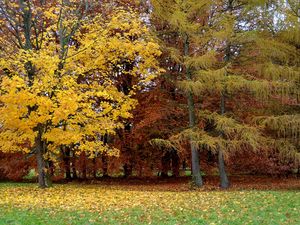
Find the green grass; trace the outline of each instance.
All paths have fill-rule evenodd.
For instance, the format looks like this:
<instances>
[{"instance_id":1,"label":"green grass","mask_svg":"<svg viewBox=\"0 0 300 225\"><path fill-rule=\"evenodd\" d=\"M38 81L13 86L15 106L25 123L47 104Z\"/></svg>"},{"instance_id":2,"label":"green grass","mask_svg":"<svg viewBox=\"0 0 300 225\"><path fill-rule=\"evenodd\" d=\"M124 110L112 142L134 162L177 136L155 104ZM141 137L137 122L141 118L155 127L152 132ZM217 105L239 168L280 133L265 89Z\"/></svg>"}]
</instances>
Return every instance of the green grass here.
<instances>
[{"instance_id":1,"label":"green grass","mask_svg":"<svg viewBox=\"0 0 300 225\"><path fill-rule=\"evenodd\" d=\"M300 191L196 191L180 192L158 191L141 190L139 191L117 186L85 185L58 185L48 190L38 190L34 184L15 184L5 183L0 185L0 207L0 224L18 224L22 225L33 224L52 224L56 225L63 224L171 224L255 224L259 225L264 224L282 224L295 225L300 224ZM40 197L40 201L35 200Z\"/></svg>"}]
</instances>

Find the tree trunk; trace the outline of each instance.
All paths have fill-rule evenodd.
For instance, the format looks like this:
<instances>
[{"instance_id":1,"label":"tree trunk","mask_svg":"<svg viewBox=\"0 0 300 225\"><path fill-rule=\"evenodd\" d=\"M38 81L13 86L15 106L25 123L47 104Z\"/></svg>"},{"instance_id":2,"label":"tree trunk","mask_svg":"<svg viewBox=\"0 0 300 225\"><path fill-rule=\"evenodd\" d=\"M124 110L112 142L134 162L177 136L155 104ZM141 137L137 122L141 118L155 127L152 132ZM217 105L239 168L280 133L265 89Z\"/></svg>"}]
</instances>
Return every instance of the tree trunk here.
<instances>
[{"instance_id":1,"label":"tree trunk","mask_svg":"<svg viewBox=\"0 0 300 225\"><path fill-rule=\"evenodd\" d=\"M45 178L46 177L45 172L46 172L45 161L44 162L42 151L40 147L37 147L36 152L37 165L38 171L38 179L39 187L42 188L46 188L47 186Z\"/></svg>"},{"instance_id":2,"label":"tree trunk","mask_svg":"<svg viewBox=\"0 0 300 225\"><path fill-rule=\"evenodd\" d=\"M76 159L73 155L72 164L71 168L72 166L72 179L78 179L76 168Z\"/></svg>"},{"instance_id":3,"label":"tree trunk","mask_svg":"<svg viewBox=\"0 0 300 225\"><path fill-rule=\"evenodd\" d=\"M142 177L143 175L143 166L141 164L139 167L138 177Z\"/></svg>"},{"instance_id":4,"label":"tree trunk","mask_svg":"<svg viewBox=\"0 0 300 225\"><path fill-rule=\"evenodd\" d=\"M55 172L55 169L53 161L50 161L49 159L48 163L49 173L50 177L53 177Z\"/></svg>"},{"instance_id":5,"label":"tree trunk","mask_svg":"<svg viewBox=\"0 0 300 225\"><path fill-rule=\"evenodd\" d=\"M182 170L185 172L186 171L187 163L185 158L182 162Z\"/></svg>"},{"instance_id":6,"label":"tree trunk","mask_svg":"<svg viewBox=\"0 0 300 225\"><path fill-rule=\"evenodd\" d=\"M228 188L230 186L228 178L226 173L225 166L224 158L222 149L221 149L219 145L218 150L218 163L220 179L220 187L223 188ZM225 94L223 91L221 94L221 115L224 115L225 113ZM224 138L224 137L223 133L219 134Z\"/></svg>"},{"instance_id":7,"label":"tree trunk","mask_svg":"<svg viewBox=\"0 0 300 225\"><path fill-rule=\"evenodd\" d=\"M82 165L82 179L85 180L87 179L87 161L85 152L83 152L82 155L83 164Z\"/></svg>"},{"instance_id":8,"label":"tree trunk","mask_svg":"<svg viewBox=\"0 0 300 225\"><path fill-rule=\"evenodd\" d=\"M207 156L207 163L210 165L214 165L215 161L215 154L214 154L210 151L208 151Z\"/></svg>"},{"instance_id":9,"label":"tree trunk","mask_svg":"<svg viewBox=\"0 0 300 225\"><path fill-rule=\"evenodd\" d=\"M179 157L176 150L172 150L171 154L172 164L172 176L175 177L179 177L180 163Z\"/></svg>"},{"instance_id":10,"label":"tree trunk","mask_svg":"<svg viewBox=\"0 0 300 225\"><path fill-rule=\"evenodd\" d=\"M124 178L126 178L132 175L132 171L133 167L131 164L125 163L123 167L124 173Z\"/></svg>"},{"instance_id":11,"label":"tree trunk","mask_svg":"<svg viewBox=\"0 0 300 225\"><path fill-rule=\"evenodd\" d=\"M64 158L65 174L65 176L67 180L71 180L72 179L71 175L70 160L70 149L67 147L65 147Z\"/></svg>"},{"instance_id":12,"label":"tree trunk","mask_svg":"<svg viewBox=\"0 0 300 225\"><path fill-rule=\"evenodd\" d=\"M168 172L170 168L170 153L169 151L165 153L161 159L161 167L162 165L161 176L163 178L167 178L168 176Z\"/></svg>"},{"instance_id":13,"label":"tree trunk","mask_svg":"<svg viewBox=\"0 0 300 225\"><path fill-rule=\"evenodd\" d=\"M92 162L93 160L93 178L96 179L97 177L97 169L96 158L93 158Z\"/></svg>"},{"instance_id":14,"label":"tree trunk","mask_svg":"<svg viewBox=\"0 0 300 225\"><path fill-rule=\"evenodd\" d=\"M195 146L192 143L191 145L192 163L192 180L194 185L198 187L204 186L203 185L202 177L200 171L200 166L199 153Z\"/></svg>"},{"instance_id":15,"label":"tree trunk","mask_svg":"<svg viewBox=\"0 0 300 225\"><path fill-rule=\"evenodd\" d=\"M220 178L220 187L226 189L224 188L228 188L230 185L228 178L226 173L225 166L224 158L222 150L219 147L218 156L218 162Z\"/></svg>"},{"instance_id":16,"label":"tree trunk","mask_svg":"<svg viewBox=\"0 0 300 225\"><path fill-rule=\"evenodd\" d=\"M72 179L78 179L76 167L76 157L74 151L72 150L72 146L70 149L70 166L72 173Z\"/></svg>"},{"instance_id":17,"label":"tree trunk","mask_svg":"<svg viewBox=\"0 0 300 225\"><path fill-rule=\"evenodd\" d=\"M200 171L200 162L198 149L196 147L192 142L192 140L190 140L191 153L192 173L192 177L193 183L195 186L200 187L203 185L202 177ZM195 109L193 97L193 95L190 91L188 94L188 98L189 118L189 122L190 128L192 128L196 125Z\"/></svg>"},{"instance_id":18,"label":"tree trunk","mask_svg":"<svg viewBox=\"0 0 300 225\"><path fill-rule=\"evenodd\" d=\"M102 159L101 157L102 161L102 170L103 176L101 177L108 177L108 166L107 157L104 152L102 155Z\"/></svg>"},{"instance_id":19,"label":"tree trunk","mask_svg":"<svg viewBox=\"0 0 300 225\"><path fill-rule=\"evenodd\" d=\"M199 153L195 145L192 142L192 138L190 141L191 152L192 172L192 180L194 185L200 188L203 184L202 177L200 171L200 166ZM195 109L193 94L190 90L187 97L188 102L189 120L189 126L190 128L194 128L196 124L196 120ZM189 42L187 34L185 39L184 46L184 55L187 56L189 55ZM191 74L188 67L187 69L186 67L186 78L191 81Z\"/></svg>"},{"instance_id":20,"label":"tree trunk","mask_svg":"<svg viewBox=\"0 0 300 225\"><path fill-rule=\"evenodd\" d=\"M51 186L51 182L49 173L48 172L47 164L43 156L45 152L45 146L43 141L42 140L42 132L39 128L39 133L37 138L36 139L36 155L37 163L38 175L38 179L39 187L42 188L46 188Z\"/></svg>"},{"instance_id":21,"label":"tree trunk","mask_svg":"<svg viewBox=\"0 0 300 225\"><path fill-rule=\"evenodd\" d=\"M219 145L218 156L218 163L220 179L220 184L221 188L227 188L230 186L228 178L226 173L225 166L224 158L222 149L221 149ZM226 89L226 85L221 93L221 98L220 107L221 115L224 115L225 113L225 105ZM228 62L230 58L230 46L229 44L226 48L225 57L225 62ZM224 138L224 135L221 131L220 136ZM227 73L224 75L227 76Z\"/></svg>"}]
</instances>

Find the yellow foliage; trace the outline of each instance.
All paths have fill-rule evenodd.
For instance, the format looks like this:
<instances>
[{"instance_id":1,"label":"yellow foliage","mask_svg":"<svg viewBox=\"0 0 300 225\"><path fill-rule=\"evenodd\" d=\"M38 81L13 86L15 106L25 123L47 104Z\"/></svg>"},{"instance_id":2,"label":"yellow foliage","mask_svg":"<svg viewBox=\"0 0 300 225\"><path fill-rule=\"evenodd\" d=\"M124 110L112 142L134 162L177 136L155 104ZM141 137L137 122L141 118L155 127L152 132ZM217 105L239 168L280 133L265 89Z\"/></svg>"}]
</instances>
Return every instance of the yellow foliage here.
<instances>
[{"instance_id":1,"label":"yellow foliage","mask_svg":"<svg viewBox=\"0 0 300 225\"><path fill-rule=\"evenodd\" d=\"M52 25L48 27L46 37L40 49L25 50L21 49L15 49L16 55L4 55L0 60L0 70L9 71L9 76L4 76L1 81L0 112L1 121L0 144L0 150L5 152L20 151L27 152L35 148L38 133L42 134L41 140L48 145L47 155L56 154L61 146L75 145L78 152L84 151L91 155L97 152L106 151L112 155L118 155L116 149L111 149L101 141L100 135L113 134L115 129L121 128L124 120L131 117L131 110L136 106L137 102L133 97L136 89L141 88L154 78L160 71L156 57L160 55L159 47L150 36L149 31L134 12L127 12L121 9L117 10L105 21L99 16L81 21L81 25L72 36L72 40L77 42L77 47L69 43L58 43L55 38L57 33L62 34L62 30L67 33L69 25L75 26L78 22L72 16L63 18L56 15L62 8L58 3L56 8L52 7L43 15L60 26ZM118 77L130 76L135 78L134 88L128 94L123 92L118 86ZM132 65L130 69L126 68L126 64ZM61 40L65 41L66 37L62 35ZM65 10L72 6L65 6Z\"/></svg>"},{"instance_id":2,"label":"yellow foliage","mask_svg":"<svg viewBox=\"0 0 300 225\"><path fill-rule=\"evenodd\" d=\"M5 187L1 188L2 193L0 197L1 204L8 205L13 205L14 207L27 208L34 208L58 210L72 210L96 212L102 212L110 209L116 211L123 209L134 207L147 207L149 211L150 207L158 207L163 210L178 209L190 209L191 199L197 203L202 203L194 206L205 211L212 205L219 205L226 200L222 192L214 192L214 198L211 198L211 192L200 192L192 191L178 192L178 193L171 191L156 191L150 192L148 191L130 190L126 187L120 188L120 186L111 186L63 185L55 185L55 187L42 190L31 186L23 187ZM139 189L142 188L147 190L147 187L139 185ZM151 193L151 198L149 198L149 193ZM43 196L41 201L39 196Z\"/></svg>"}]
</instances>

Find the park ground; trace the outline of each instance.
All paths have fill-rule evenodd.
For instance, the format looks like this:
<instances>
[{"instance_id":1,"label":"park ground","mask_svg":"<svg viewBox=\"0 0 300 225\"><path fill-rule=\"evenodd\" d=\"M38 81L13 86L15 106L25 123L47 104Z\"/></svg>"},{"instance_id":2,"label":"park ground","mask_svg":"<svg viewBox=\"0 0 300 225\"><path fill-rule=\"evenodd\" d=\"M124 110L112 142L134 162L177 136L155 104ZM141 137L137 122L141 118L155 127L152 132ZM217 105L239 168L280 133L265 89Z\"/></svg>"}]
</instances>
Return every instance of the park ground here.
<instances>
[{"instance_id":1,"label":"park ground","mask_svg":"<svg viewBox=\"0 0 300 225\"><path fill-rule=\"evenodd\" d=\"M6 182L0 183L0 224L17 224L24 225L52 224L56 225L63 224L194 224L281 224L296 225L300 224L300 179L294 178L283 179L259 177L232 177L232 187L225 191L217 188L217 177L205 178L206 184L204 188L198 189L191 188L189 180L184 178L180 179L153 180L141 179L117 180L111 179L83 182L73 182L62 184L56 184L50 189L39 189L35 183L10 183Z\"/></svg>"}]
</instances>

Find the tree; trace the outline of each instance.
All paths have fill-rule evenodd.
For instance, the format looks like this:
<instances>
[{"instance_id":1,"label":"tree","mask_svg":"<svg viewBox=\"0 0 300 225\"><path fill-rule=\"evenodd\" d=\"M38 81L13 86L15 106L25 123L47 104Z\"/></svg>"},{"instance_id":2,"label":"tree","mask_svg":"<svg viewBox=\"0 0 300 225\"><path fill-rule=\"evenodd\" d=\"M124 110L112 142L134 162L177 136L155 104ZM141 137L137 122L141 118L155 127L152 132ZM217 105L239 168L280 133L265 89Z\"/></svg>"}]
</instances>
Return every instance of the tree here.
<instances>
[{"instance_id":1,"label":"tree","mask_svg":"<svg viewBox=\"0 0 300 225\"><path fill-rule=\"evenodd\" d=\"M123 120L132 116L130 112L135 106L136 102L132 97L139 86L132 89L128 95L118 90L114 78L124 74L123 62L129 62L134 65L130 70L126 70L126 76L138 77L140 87L155 77L159 69L155 58L160 55L159 47L151 38L146 27L142 23L134 12L118 9L113 13L105 16L95 13L86 14L89 10L93 13L90 3L85 1L64 1L50 6L28 1L24 7L23 2L17 3L4 3L2 22L7 25L7 29L11 29L10 23L20 17L18 13L14 15L8 10L21 10L25 19L19 24L15 24L16 39L22 41L25 36L25 45L13 41L2 53L0 65L2 71L1 88L1 101L2 105L0 112L2 120L1 145L1 151L8 152L21 151L27 153L34 153L37 159L40 187L49 187L47 160L55 160L61 149L72 147L79 154L83 152L92 157L101 152L114 155L118 154L117 149L108 146L101 137L107 134L114 135L115 129L123 127ZM28 35L35 32L35 27L31 24L43 24L42 33L34 37ZM24 30L24 35L18 35L22 30L18 30L28 25L30 28ZM10 42L9 38L1 41Z\"/></svg>"},{"instance_id":2,"label":"tree","mask_svg":"<svg viewBox=\"0 0 300 225\"><path fill-rule=\"evenodd\" d=\"M192 65L192 61L197 59L197 57L206 51L205 40L201 34L207 25L207 20L212 2L188 0L190 1L152 1L154 12L154 19L161 21L160 25L165 32L160 32L158 29L158 35L164 43L165 49L169 54L165 61L172 61L175 65L168 68L169 71L177 71L177 77L174 79L184 80L188 82L192 80L196 69ZM192 138L192 133L189 139L191 151L192 170L193 182L198 187L203 185L202 177L200 173L199 158L199 152L197 146ZM194 92L190 89L186 91L189 119L189 130L193 132L197 125Z\"/></svg>"},{"instance_id":3,"label":"tree","mask_svg":"<svg viewBox=\"0 0 300 225\"><path fill-rule=\"evenodd\" d=\"M289 30L299 27L295 23L295 18L288 22L280 21L279 17L277 22L274 22L279 13L284 17L285 12L278 10L283 3L279 1L268 5L265 1L247 3L236 1L220 1L212 4L207 30L202 35L208 39L206 56L211 55L211 59L201 56L197 58L191 59L190 63L198 72L192 81L185 81L181 84L184 90L192 90L196 94L203 96L205 92L220 93L220 116L210 112L202 112L199 118L206 118L209 126L202 135L197 132L199 144L205 145L210 149L218 151L221 182L221 187L228 188L228 182L224 167L223 153L250 148L254 150L262 149L266 146L270 146L269 149L277 148L276 140L269 136L265 137L260 126L254 123L249 118L243 119L235 112L231 110L231 115L225 111L227 101L239 105L240 98L232 99L238 94L243 93L256 99L266 105L277 102L279 96L289 98L292 102L298 96L297 85L297 61L299 52L290 44L278 39L281 30L280 25L286 23L290 24ZM293 65L288 71L280 71L280 66L273 70L273 74L280 73L280 79L274 77L272 78L262 71L266 65L275 64ZM262 23L257 25L255 18L259 18ZM287 152L296 152L290 148ZM294 35L294 30L287 33ZM270 20L273 24L270 30ZM217 131L219 139L215 136ZM253 119L255 115L249 115Z\"/></svg>"},{"instance_id":4,"label":"tree","mask_svg":"<svg viewBox=\"0 0 300 225\"><path fill-rule=\"evenodd\" d=\"M262 21L258 28L259 30L260 43L256 44L262 53L254 68L258 71L257 73L259 78L272 82L274 89L265 107L263 115L256 115L255 122L262 126L264 130L272 140L272 148L279 156L279 161L291 162L294 164L294 168L299 170L300 161L299 146L299 123L300 119L299 114L300 110L299 106L300 86L300 54L299 50L300 42L299 36L300 28L299 2L291 0L286 2L280 1L275 1L266 8L265 13L259 12Z\"/></svg>"},{"instance_id":5,"label":"tree","mask_svg":"<svg viewBox=\"0 0 300 225\"><path fill-rule=\"evenodd\" d=\"M268 101L281 92L287 89L287 83L277 82L273 80L262 79L252 70L256 67L255 63L268 61L274 57L270 51L274 49L274 53L289 59L285 52L294 50L286 45L282 50L275 50L275 46L279 47L270 33L266 33L256 26L254 17L259 13L266 12L260 9L267 3L263 2L215 1L208 2L184 1L169 2L153 1L155 15L163 21L160 26L169 32L157 33L164 42L169 53L167 61L175 62L175 66L168 67L169 72L176 69L179 76L185 72L186 76L177 77L179 86L188 97L190 120L190 129L185 129L169 138L169 141L155 140L159 144L171 147L182 145L188 139L196 149L206 150L218 153L218 158L221 183L221 187L227 188L229 184L224 165L224 154L245 148L250 148L254 150L258 150L267 143L272 143L272 139L264 137L258 125L244 119L227 107L227 101L238 106L240 98L232 99L236 94L245 93L256 98L260 101ZM211 93L220 95L219 115L214 112L202 110L199 115L198 124L195 123L197 115L195 111L194 103L197 95L203 102ZM272 45L266 44L266 38ZM198 179L197 185L201 184Z\"/></svg>"}]
</instances>

